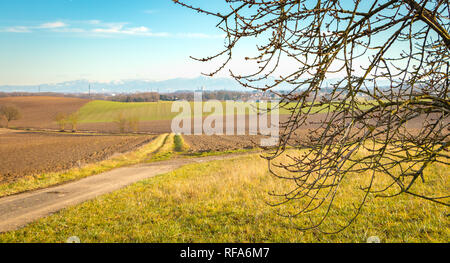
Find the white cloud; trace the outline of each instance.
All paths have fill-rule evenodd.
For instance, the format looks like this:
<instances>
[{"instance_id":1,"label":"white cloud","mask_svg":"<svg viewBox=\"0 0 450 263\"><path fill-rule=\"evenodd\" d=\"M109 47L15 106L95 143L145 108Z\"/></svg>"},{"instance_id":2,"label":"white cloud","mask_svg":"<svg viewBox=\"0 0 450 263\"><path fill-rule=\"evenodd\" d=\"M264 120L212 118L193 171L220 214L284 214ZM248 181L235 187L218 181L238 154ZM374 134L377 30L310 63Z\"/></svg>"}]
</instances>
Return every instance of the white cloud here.
<instances>
[{"instance_id":1,"label":"white cloud","mask_svg":"<svg viewBox=\"0 0 450 263\"><path fill-rule=\"evenodd\" d=\"M143 13L149 14L153 14L158 12L159 11L152 9L148 9L150 10L144 10Z\"/></svg>"},{"instance_id":2,"label":"white cloud","mask_svg":"<svg viewBox=\"0 0 450 263\"><path fill-rule=\"evenodd\" d=\"M97 33L103 35L133 35L137 36L158 37L169 37L172 35L171 34L164 32L152 32L149 28L144 26L136 27L125 27L125 25L116 25L118 24L103 28L96 28L92 30L93 33Z\"/></svg>"},{"instance_id":3,"label":"white cloud","mask_svg":"<svg viewBox=\"0 0 450 263\"><path fill-rule=\"evenodd\" d=\"M201 33L181 33L174 35L181 38L195 38L208 39L219 38L223 38L227 35L223 34L217 35L212 35Z\"/></svg>"},{"instance_id":4,"label":"white cloud","mask_svg":"<svg viewBox=\"0 0 450 263\"><path fill-rule=\"evenodd\" d=\"M57 28L52 30L53 32L66 33L83 33L88 32L84 29L80 28Z\"/></svg>"},{"instance_id":5,"label":"white cloud","mask_svg":"<svg viewBox=\"0 0 450 263\"><path fill-rule=\"evenodd\" d=\"M147 35L151 34L150 29L144 26L136 27L130 27L128 28L123 25L116 25L106 28L97 28L92 30L92 32L96 33L109 34L117 34L136 35Z\"/></svg>"},{"instance_id":6,"label":"white cloud","mask_svg":"<svg viewBox=\"0 0 450 263\"><path fill-rule=\"evenodd\" d=\"M66 24L65 23L60 21L55 21L57 22L51 22L42 24L37 28L47 29L51 29L65 27L68 25Z\"/></svg>"},{"instance_id":7,"label":"white cloud","mask_svg":"<svg viewBox=\"0 0 450 263\"><path fill-rule=\"evenodd\" d=\"M146 33L150 31L147 27L142 26L140 27L131 28L130 27L129 32L134 33Z\"/></svg>"},{"instance_id":8,"label":"white cloud","mask_svg":"<svg viewBox=\"0 0 450 263\"><path fill-rule=\"evenodd\" d=\"M154 37L163 37L199 39L205 39L224 38L224 35L213 35L202 33L178 33L154 32L149 28L145 26L129 26L129 23L122 22L116 23L104 22L100 20L86 20L82 21L70 21L70 25L61 21L49 22L34 26L14 26L1 29L0 27L0 32L23 33L28 33L39 30L40 31L49 31L57 33L71 33L86 34L89 36L103 36L126 35L131 36Z\"/></svg>"},{"instance_id":9,"label":"white cloud","mask_svg":"<svg viewBox=\"0 0 450 263\"><path fill-rule=\"evenodd\" d=\"M46 23L36 26L14 26L5 28L1 30L0 29L1 32L20 33L29 33L33 32L34 29L46 29L48 30L59 29L69 26L63 22L57 21L56 22L52 22Z\"/></svg>"},{"instance_id":10,"label":"white cloud","mask_svg":"<svg viewBox=\"0 0 450 263\"><path fill-rule=\"evenodd\" d=\"M19 33L30 33L31 31L29 27L23 26L15 26L11 27L8 27L0 31L2 31L2 32Z\"/></svg>"},{"instance_id":11,"label":"white cloud","mask_svg":"<svg viewBox=\"0 0 450 263\"><path fill-rule=\"evenodd\" d=\"M87 23L92 25L96 25L101 24L101 21L99 20L87 20L89 21L84 21Z\"/></svg>"},{"instance_id":12,"label":"white cloud","mask_svg":"<svg viewBox=\"0 0 450 263\"><path fill-rule=\"evenodd\" d=\"M92 32L99 33L105 33L114 34L118 34L122 32L123 26L111 26L113 27L105 28L97 28L92 30Z\"/></svg>"}]
</instances>

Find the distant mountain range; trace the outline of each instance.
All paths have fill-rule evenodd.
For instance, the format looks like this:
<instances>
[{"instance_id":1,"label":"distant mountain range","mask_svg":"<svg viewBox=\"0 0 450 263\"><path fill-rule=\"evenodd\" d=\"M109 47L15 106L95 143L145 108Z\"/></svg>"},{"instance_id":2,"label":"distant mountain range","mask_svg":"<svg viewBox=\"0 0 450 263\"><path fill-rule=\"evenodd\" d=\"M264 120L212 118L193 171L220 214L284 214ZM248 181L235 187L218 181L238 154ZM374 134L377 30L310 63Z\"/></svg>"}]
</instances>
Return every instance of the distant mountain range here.
<instances>
[{"instance_id":1,"label":"distant mountain range","mask_svg":"<svg viewBox=\"0 0 450 263\"><path fill-rule=\"evenodd\" d=\"M193 91L203 89L206 91L229 90L227 91L252 91L252 89L243 87L233 79L229 78L210 78L201 76L196 78L176 78L162 81L140 80L130 80L116 81L105 83L82 80L71 81L53 84L48 84L24 86L0 86L0 92L28 92L32 93L41 92L68 93L93 93L118 94L122 93L159 92ZM274 78L268 78L267 80L257 83L261 86L267 84L273 84ZM288 87L280 85L277 90L289 89Z\"/></svg>"},{"instance_id":2,"label":"distant mountain range","mask_svg":"<svg viewBox=\"0 0 450 263\"><path fill-rule=\"evenodd\" d=\"M44 92L67 93L89 93L89 86L91 93L110 93L108 94L120 93L156 92L157 91L161 92L192 91L199 90L203 87L205 91L227 90L234 91L241 91L246 90L251 91L251 89L246 89L239 85L234 79L226 78L216 78L198 77L196 78L178 78L161 81L139 80L131 80L115 81L107 83L95 82L91 82L87 80L81 80L71 81L53 84L48 84L24 86L0 86L0 92Z\"/></svg>"}]
</instances>

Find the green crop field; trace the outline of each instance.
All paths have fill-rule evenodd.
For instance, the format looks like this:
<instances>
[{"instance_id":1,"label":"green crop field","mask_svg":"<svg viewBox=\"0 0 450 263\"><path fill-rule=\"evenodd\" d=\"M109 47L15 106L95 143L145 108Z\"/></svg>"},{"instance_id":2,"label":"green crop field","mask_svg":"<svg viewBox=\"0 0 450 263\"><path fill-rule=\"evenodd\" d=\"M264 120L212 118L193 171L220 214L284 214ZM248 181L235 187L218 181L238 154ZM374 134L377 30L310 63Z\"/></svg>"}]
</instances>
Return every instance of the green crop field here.
<instances>
[{"instance_id":1,"label":"green crop field","mask_svg":"<svg viewBox=\"0 0 450 263\"><path fill-rule=\"evenodd\" d=\"M92 101L83 106L78 112L80 123L87 123L114 122L118 115L122 114L126 117L135 117L142 121L167 120L171 120L179 114L178 112L172 112L172 106L173 102L164 101L156 102L148 102L130 103L106 101ZM295 107L295 103L291 103L279 110L281 115L290 114L289 107ZM316 107L311 110L316 113L321 110L324 112L325 107ZM194 102L189 102L191 109L191 117L194 116ZM222 102L223 109L222 110L224 114L226 110L225 102ZM203 116L211 115L211 113L203 113ZM246 114L249 114L248 109ZM305 111L309 109L304 109Z\"/></svg>"},{"instance_id":2,"label":"green crop field","mask_svg":"<svg viewBox=\"0 0 450 263\"><path fill-rule=\"evenodd\" d=\"M172 102L160 102L138 103L126 103L106 101L93 101L83 106L79 111L80 122L85 123L110 122L114 122L117 116L122 113L126 116L137 116L141 121L162 120L166 120L171 119L177 115L177 113L171 113Z\"/></svg>"},{"instance_id":3,"label":"green crop field","mask_svg":"<svg viewBox=\"0 0 450 263\"><path fill-rule=\"evenodd\" d=\"M172 106L173 102L162 101L158 102L132 103L115 102L107 101L93 101L83 106L79 111L80 123L114 122L118 115L122 114L127 117L137 117L141 121L166 120L170 120L177 116L180 112L172 112ZM189 102L191 109L191 117L194 116L194 102ZM223 112L225 112L225 102L222 102ZM205 116L212 115L207 113L202 113Z\"/></svg>"}]
</instances>

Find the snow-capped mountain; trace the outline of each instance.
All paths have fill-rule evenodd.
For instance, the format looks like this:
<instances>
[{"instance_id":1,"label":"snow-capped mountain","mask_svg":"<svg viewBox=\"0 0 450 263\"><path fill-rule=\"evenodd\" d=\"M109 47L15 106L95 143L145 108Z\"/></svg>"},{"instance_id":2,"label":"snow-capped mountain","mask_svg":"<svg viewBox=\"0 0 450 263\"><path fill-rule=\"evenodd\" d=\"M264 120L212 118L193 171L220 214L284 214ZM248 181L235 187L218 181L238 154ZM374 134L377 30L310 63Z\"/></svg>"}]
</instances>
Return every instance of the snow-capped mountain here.
<instances>
[{"instance_id":1,"label":"snow-capped mountain","mask_svg":"<svg viewBox=\"0 0 450 263\"><path fill-rule=\"evenodd\" d=\"M94 82L86 80L78 80L52 84L47 84L24 86L0 86L0 92L44 92L67 93L125 93L148 92L155 91L164 92L187 91L192 91L200 89L203 87L206 90L241 90L243 89L237 82L232 79L226 78L216 78L198 77L196 78L178 78L161 81L141 80L131 80L115 81L106 83L98 82Z\"/></svg>"}]
</instances>

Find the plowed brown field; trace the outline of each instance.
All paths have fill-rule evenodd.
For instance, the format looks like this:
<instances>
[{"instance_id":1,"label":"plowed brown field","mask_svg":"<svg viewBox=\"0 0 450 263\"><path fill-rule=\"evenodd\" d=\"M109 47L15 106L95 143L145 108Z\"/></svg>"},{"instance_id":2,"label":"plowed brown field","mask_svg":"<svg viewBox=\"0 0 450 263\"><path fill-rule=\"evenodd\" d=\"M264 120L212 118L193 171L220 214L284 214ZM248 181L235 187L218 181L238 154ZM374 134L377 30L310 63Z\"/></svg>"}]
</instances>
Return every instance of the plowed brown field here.
<instances>
[{"instance_id":1,"label":"plowed brown field","mask_svg":"<svg viewBox=\"0 0 450 263\"><path fill-rule=\"evenodd\" d=\"M57 113L72 113L78 111L82 106L90 101L86 99L55 97L35 97L10 97L0 98L0 105L9 104L17 106L20 110L22 114L22 119L10 122L11 127L26 128L49 129L58 129L54 120ZM141 121L139 124L139 131L147 133L158 134L171 132L172 120L157 120L153 121ZM110 133L118 133L119 129L116 123L86 123L80 122L77 130ZM411 129L416 129L421 127L425 119L421 116L408 122L407 127ZM312 117L310 121L319 122L325 118L326 114L319 114ZM306 130L309 128L313 128L318 125L310 124L301 128L301 130ZM280 121L283 122L288 119L288 115L280 115ZM222 121L222 126L226 127L227 122L224 117ZM246 122L246 130L250 125L247 117ZM0 127L3 121L0 120ZM193 120L190 125L193 127Z\"/></svg>"},{"instance_id":2,"label":"plowed brown field","mask_svg":"<svg viewBox=\"0 0 450 263\"><path fill-rule=\"evenodd\" d=\"M106 159L114 154L127 152L151 141L155 136L114 136L112 135L104 136L65 134L26 132L6 132L0 130L0 183L10 182L24 176L33 175L69 169L73 167Z\"/></svg>"},{"instance_id":3,"label":"plowed brown field","mask_svg":"<svg viewBox=\"0 0 450 263\"><path fill-rule=\"evenodd\" d=\"M20 120L15 121L11 121L10 126L25 128L36 128L57 129L57 126L54 120L58 113L65 113L69 114L77 111L86 103L90 101L86 99L55 97L35 97L10 97L0 98L0 105L15 105L20 111L22 116Z\"/></svg>"},{"instance_id":4,"label":"plowed brown field","mask_svg":"<svg viewBox=\"0 0 450 263\"><path fill-rule=\"evenodd\" d=\"M215 135L210 136L204 135L197 136L195 135L184 135L183 137L185 141L189 146L190 151L195 152L219 152L224 151L246 149L250 149L259 147L262 136L243 136Z\"/></svg>"}]
</instances>

